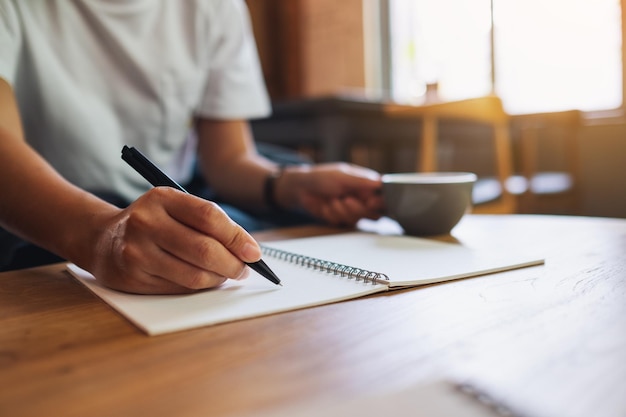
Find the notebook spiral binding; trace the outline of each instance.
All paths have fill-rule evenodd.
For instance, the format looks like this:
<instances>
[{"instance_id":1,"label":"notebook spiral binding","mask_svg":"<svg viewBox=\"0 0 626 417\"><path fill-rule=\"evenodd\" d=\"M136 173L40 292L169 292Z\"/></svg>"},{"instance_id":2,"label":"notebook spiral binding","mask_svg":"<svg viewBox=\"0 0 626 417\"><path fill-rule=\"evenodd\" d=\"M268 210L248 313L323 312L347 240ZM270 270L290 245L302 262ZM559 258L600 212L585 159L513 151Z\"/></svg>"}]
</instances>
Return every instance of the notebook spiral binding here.
<instances>
[{"instance_id":1,"label":"notebook spiral binding","mask_svg":"<svg viewBox=\"0 0 626 417\"><path fill-rule=\"evenodd\" d=\"M498 416L507 417L524 417L523 415L515 412L510 408L504 405L493 397L487 394L483 391L479 389L470 382L468 380L463 382L457 382L455 385L456 389L465 394L473 398L496 413Z\"/></svg>"},{"instance_id":2,"label":"notebook spiral binding","mask_svg":"<svg viewBox=\"0 0 626 417\"><path fill-rule=\"evenodd\" d=\"M373 284L389 281L389 277L385 274L347 265L303 255L287 251L281 249L273 248L261 245L262 252L266 255L272 257L310 269L321 271L358 281L362 281Z\"/></svg>"}]
</instances>

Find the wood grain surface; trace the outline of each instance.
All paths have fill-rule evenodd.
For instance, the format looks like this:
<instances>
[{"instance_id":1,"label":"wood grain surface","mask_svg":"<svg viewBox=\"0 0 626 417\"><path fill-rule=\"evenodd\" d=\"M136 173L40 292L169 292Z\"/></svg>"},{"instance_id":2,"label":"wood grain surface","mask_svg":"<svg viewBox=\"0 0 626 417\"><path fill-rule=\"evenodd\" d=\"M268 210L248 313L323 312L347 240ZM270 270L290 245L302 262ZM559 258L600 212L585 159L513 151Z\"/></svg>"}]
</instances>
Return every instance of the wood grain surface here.
<instances>
[{"instance_id":1,"label":"wood grain surface","mask_svg":"<svg viewBox=\"0 0 626 417\"><path fill-rule=\"evenodd\" d=\"M508 215L467 215L447 239L475 248L503 247L519 251L531 251L545 257L546 265L373 296L341 303L154 337L142 333L67 274L61 264L0 274L0 416L225 416L248 415L289 405L341 400L404 387L435 378L465 378L520 415L618 417L626 414L626 219ZM312 227L259 233L256 237L261 241L338 231L330 228Z\"/></svg>"}]
</instances>

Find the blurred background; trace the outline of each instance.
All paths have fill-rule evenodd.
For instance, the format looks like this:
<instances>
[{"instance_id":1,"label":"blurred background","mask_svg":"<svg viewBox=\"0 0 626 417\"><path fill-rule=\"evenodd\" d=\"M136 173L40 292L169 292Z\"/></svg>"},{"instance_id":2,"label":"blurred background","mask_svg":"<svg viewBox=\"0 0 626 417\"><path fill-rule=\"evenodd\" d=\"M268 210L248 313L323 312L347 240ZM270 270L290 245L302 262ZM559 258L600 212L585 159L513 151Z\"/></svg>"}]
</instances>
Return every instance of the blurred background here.
<instances>
[{"instance_id":1,"label":"blurred background","mask_svg":"<svg viewBox=\"0 0 626 417\"><path fill-rule=\"evenodd\" d=\"M344 160L366 165L383 172L465 170L478 173L480 180L474 194L476 212L542 213L626 217L626 139L623 12L625 0L247 0L263 70L275 110L271 118L252 122L255 135L262 146L287 148L306 160L325 161Z\"/></svg>"}]
</instances>

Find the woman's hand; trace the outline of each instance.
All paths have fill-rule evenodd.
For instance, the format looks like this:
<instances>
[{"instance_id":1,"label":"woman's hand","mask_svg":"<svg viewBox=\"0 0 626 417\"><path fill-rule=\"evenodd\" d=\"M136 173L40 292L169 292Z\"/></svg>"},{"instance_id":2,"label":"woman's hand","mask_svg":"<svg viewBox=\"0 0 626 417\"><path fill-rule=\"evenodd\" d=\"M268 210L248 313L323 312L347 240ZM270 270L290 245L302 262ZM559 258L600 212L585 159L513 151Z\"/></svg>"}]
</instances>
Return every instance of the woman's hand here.
<instances>
[{"instance_id":1,"label":"woman's hand","mask_svg":"<svg viewBox=\"0 0 626 417\"><path fill-rule=\"evenodd\" d=\"M254 262L260 259L261 253L258 244L247 232L235 223L215 203L166 187L157 187L147 192L126 209L121 210L104 225L96 247L95 261L89 269L98 280L108 287L127 292L149 294L182 293L219 286L228 278L241 279L247 276L246 262Z\"/></svg>"},{"instance_id":2,"label":"woman's hand","mask_svg":"<svg viewBox=\"0 0 626 417\"><path fill-rule=\"evenodd\" d=\"M276 184L277 201L284 206L292 208L299 207L330 224L340 226L353 226L359 220L363 218L376 219L380 217L383 207L382 198L380 194L381 182L380 175L373 170L346 163L330 163L303 167L287 168Z\"/></svg>"}]
</instances>

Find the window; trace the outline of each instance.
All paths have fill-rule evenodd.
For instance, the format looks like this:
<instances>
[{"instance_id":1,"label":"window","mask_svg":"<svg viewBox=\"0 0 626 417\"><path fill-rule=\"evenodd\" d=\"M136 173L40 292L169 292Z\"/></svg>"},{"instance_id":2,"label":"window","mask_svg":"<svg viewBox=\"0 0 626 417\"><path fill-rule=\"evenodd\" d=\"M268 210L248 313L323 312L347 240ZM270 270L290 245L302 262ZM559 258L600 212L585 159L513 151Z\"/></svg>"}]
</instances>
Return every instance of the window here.
<instances>
[{"instance_id":1,"label":"window","mask_svg":"<svg viewBox=\"0 0 626 417\"><path fill-rule=\"evenodd\" d=\"M389 0L389 28L391 93L394 99L405 102L419 102L426 99L426 86L436 87L439 97L445 101L485 95L493 91L501 97L506 108L511 113L523 113L577 109L588 111L613 109L622 106L622 53L621 10L619 0L492 0Z\"/></svg>"}]
</instances>

